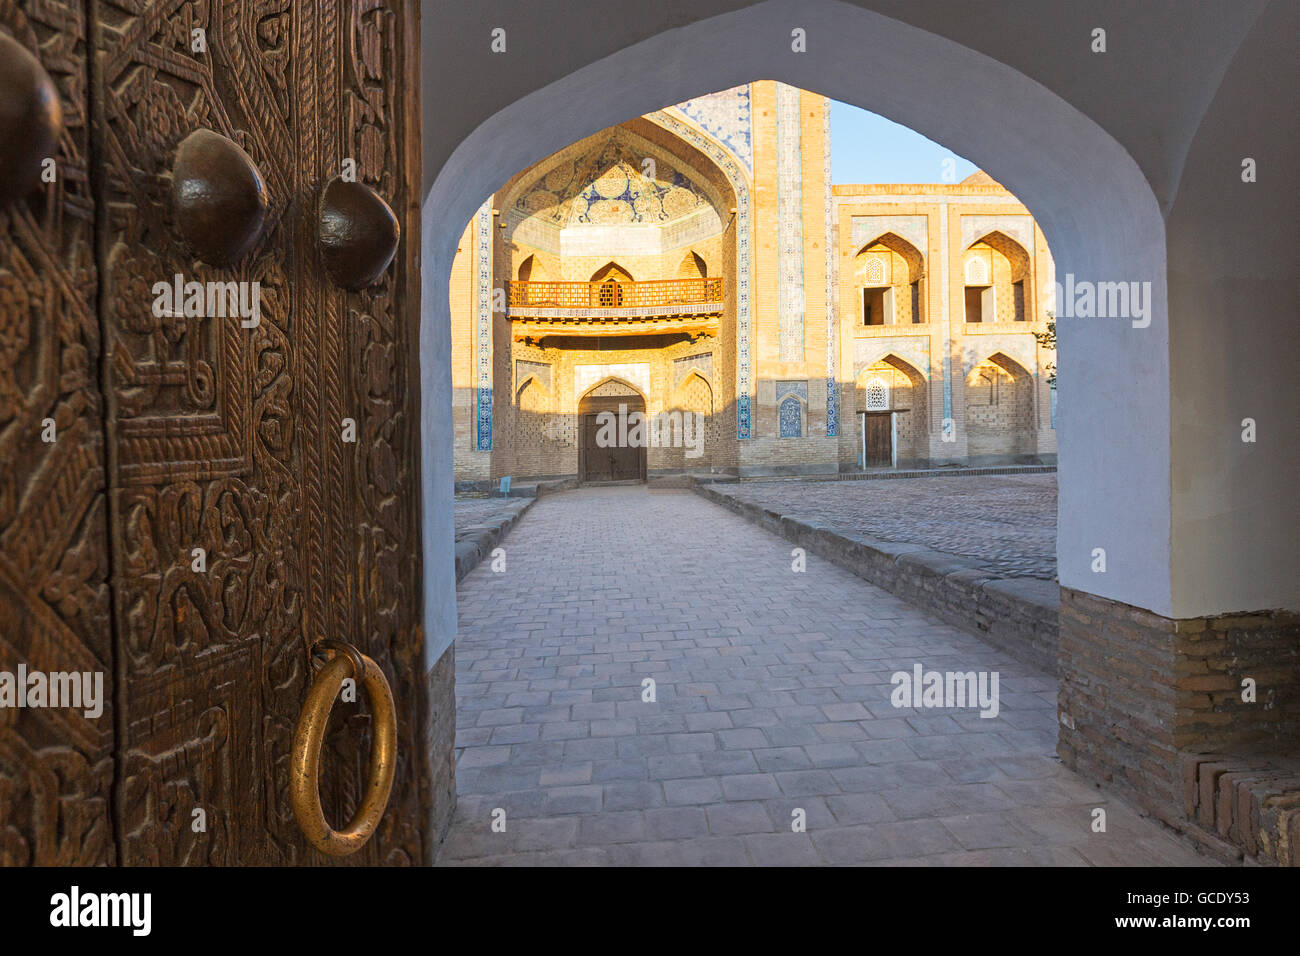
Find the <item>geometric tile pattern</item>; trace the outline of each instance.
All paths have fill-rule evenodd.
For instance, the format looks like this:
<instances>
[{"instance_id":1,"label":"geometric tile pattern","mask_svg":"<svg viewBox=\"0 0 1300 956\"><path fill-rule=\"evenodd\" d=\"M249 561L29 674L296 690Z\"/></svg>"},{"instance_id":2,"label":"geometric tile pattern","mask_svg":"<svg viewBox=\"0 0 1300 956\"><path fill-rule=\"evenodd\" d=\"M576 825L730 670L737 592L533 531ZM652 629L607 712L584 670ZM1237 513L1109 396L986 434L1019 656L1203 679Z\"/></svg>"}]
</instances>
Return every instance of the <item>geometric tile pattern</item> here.
<instances>
[{"instance_id":1,"label":"geometric tile pattern","mask_svg":"<svg viewBox=\"0 0 1300 956\"><path fill-rule=\"evenodd\" d=\"M825 222L826 278L825 306L826 310L826 394L827 402L826 433L828 437L836 437L839 431L840 399L838 383L838 346L839 332L836 322L835 303L838 277L837 252L838 245L831 168L831 138L830 101L828 97L823 107L824 121L823 139L824 147L824 194Z\"/></svg>"},{"instance_id":2,"label":"geometric tile pattern","mask_svg":"<svg viewBox=\"0 0 1300 956\"><path fill-rule=\"evenodd\" d=\"M689 100L671 108L679 111L734 153L751 173L753 166L750 86L746 84L730 89Z\"/></svg>"},{"instance_id":3,"label":"geometric tile pattern","mask_svg":"<svg viewBox=\"0 0 1300 956\"><path fill-rule=\"evenodd\" d=\"M777 155L778 335L780 361L802 361L804 357L804 323L805 297L803 285L803 225L800 90L782 83L776 83Z\"/></svg>"},{"instance_id":4,"label":"geometric tile pattern","mask_svg":"<svg viewBox=\"0 0 1300 956\"><path fill-rule=\"evenodd\" d=\"M493 398L492 379L492 247L491 197L480 208L476 216L477 272L477 316L475 328L476 386L476 451L490 451L492 447Z\"/></svg>"},{"instance_id":5,"label":"geometric tile pattern","mask_svg":"<svg viewBox=\"0 0 1300 956\"><path fill-rule=\"evenodd\" d=\"M691 125L667 111L662 110L645 117L685 140L705 154L724 172L736 196L737 293L736 391L737 439L748 440L752 434L751 390L752 386L750 290L751 260L750 195L746 173L729 151Z\"/></svg>"}]
</instances>

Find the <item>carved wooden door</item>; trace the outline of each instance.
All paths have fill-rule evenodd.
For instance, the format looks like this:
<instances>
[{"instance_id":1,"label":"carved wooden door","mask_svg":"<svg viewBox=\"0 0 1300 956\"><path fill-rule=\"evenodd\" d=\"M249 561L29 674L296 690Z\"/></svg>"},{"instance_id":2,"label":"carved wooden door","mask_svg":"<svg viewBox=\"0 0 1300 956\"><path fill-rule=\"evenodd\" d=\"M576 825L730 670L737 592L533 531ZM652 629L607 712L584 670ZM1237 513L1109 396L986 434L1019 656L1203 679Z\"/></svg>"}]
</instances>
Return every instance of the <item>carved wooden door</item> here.
<instances>
[{"instance_id":1,"label":"carved wooden door","mask_svg":"<svg viewBox=\"0 0 1300 956\"><path fill-rule=\"evenodd\" d=\"M423 682L420 664L416 337L418 328L418 5L397 0L100 0L96 3L0 0L0 26L36 54L57 84L65 115L55 184L0 216L0 542L0 615L16 624L0 637L0 665L106 671L112 705L95 721L66 710L0 712L0 863L240 864L330 862L304 843L288 803L290 744L311 672L309 647L326 637L351 642L379 663L392 687L398 718L398 769L387 811L374 838L347 863L416 863L424 861ZM231 268L205 266L178 238L168 190L177 147L195 129L210 129L239 144L261 171L270 200L259 244ZM322 188L348 162L395 210L403 234L394 263L362 292L342 292L327 281L317 246L317 208ZM336 704L320 778L326 816L338 827L349 817L365 781L369 718L362 703ZM260 283L260 324L247 329L235 318L156 317L153 287L178 275L187 280ZM56 419L57 441L40 441L40 422Z\"/></svg>"},{"instance_id":2,"label":"carved wooden door","mask_svg":"<svg viewBox=\"0 0 1300 956\"><path fill-rule=\"evenodd\" d=\"M101 333L96 311L95 204L89 185L90 156L85 33L82 3L63 0L21 5L0 0L0 34L35 56L56 85L64 111L56 182L0 211L0 670L13 675L21 664L38 672L105 672L111 684L113 653L110 620L102 398L98 383ZM85 865L111 862L115 856L111 803L115 730L111 708L92 719L81 709L0 707L0 865Z\"/></svg>"}]
</instances>

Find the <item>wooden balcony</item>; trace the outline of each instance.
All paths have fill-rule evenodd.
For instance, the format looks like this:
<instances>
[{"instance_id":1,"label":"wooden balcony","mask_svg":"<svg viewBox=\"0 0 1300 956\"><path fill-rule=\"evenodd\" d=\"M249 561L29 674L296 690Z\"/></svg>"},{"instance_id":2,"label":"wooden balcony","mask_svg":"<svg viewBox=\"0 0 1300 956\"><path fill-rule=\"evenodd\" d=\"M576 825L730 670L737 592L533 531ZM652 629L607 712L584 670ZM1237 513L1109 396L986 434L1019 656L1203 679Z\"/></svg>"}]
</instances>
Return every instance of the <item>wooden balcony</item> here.
<instances>
[{"instance_id":1,"label":"wooden balcony","mask_svg":"<svg viewBox=\"0 0 1300 956\"><path fill-rule=\"evenodd\" d=\"M722 277L642 281L564 282L540 281L511 281L507 283L507 314L514 324L514 338L535 338L547 335L630 335L672 332L716 333L724 302Z\"/></svg>"}]
</instances>

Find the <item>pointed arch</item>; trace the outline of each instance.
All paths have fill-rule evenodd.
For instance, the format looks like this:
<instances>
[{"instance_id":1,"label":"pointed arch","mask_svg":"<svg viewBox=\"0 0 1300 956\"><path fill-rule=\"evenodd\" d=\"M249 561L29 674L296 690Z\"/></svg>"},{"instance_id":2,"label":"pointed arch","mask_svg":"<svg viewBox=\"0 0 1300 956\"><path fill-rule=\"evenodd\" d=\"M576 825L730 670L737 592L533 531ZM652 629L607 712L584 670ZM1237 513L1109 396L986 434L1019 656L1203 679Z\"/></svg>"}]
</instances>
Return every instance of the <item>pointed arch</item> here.
<instances>
[{"instance_id":1,"label":"pointed arch","mask_svg":"<svg viewBox=\"0 0 1300 956\"><path fill-rule=\"evenodd\" d=\"M541 389L545 392L545 387L535 373L530 373L521 381L517 385L515 389L516 405L519 406L519 399L531 382Z\"/></svg>"},{"instance_id":2,"label":"pointed arch","mask_svg":"<svg viewBox=\"0 0 1300 956\"><path fill-rule=\"evenodd\" d=\"M1032 374L1025 365L1002 350L998 350L987 356L986 360L997 364L1013 377L1032 377Z\"/></svg>"},{"instance_id":3,"label":"pointed arch","mask_svg":"<svg viewBox=\"0 0 1300 956\"><path fill-rule=\"evenodd\" d=\"M891 460L901 466L905 463L920 462L930 459L929 442L930 438L929 395L926 378L917 366L894 350L881 350L873 362L855 364L855 378L849 400L855 415L857 440L861 443L868 425L863 416L890 414L890 441L894 443ZM859 463L865 465L866 447L861 445Z\"/></svg>"},{"instance_id":4,"label":"pointed arch","mask_svg":"<svg viewBox=\"0 0 1300 956\"><path fill-rule=\"evenodd\" d=\"M701 411L710 416L716 409L714 386L698 368L692 367L684 376L673 391L673 407ZM690 407L697 397L707 405L702 408Z\"/></svg>"},{"instance_id":5,"label":"pointed arch","mask_svg":"<svg viewBox=\"0 0 1300 956\"><path fill-rule=\"evenodd\" d=\"M1037 365L1036 354L1036 344L1027 336L1022 337L1028 341L1017 341L1018 336L990 336L996 340L992 342L977 342L963 352L963 374L968 375L973 367L987 361L992 361L1003 368L1011 374L1023 374L1032 378Z\"/></svg>"},{"instance_id":6,"label":"pointed arch","mask_svg":"<svg viewBox=\"0 0 1300 956\"><path fill-rule=\"evenodd\" d=\"M529 375L518 387L515 392L515 407L522 412L536 413L541 414L549 411L550 401L549 392L535 375Z\"/></svg>"},{"instance_id":7,"label":"pointed arch","mask_svg":"<svg viewBox=\"0 0 1300 956\"><path fill-rule=\"evenodd\" d=\"M627 282L634 281L629 271L612 259L594 272L589 279L590 282L600 282L607 281Z\"/></svg>"},{"instance_id":8,"label":"pointed arch","mask_svg":"<svg viewBox=\"0 0 1300 956\"><path fill-rule=\"evenodd\" d=\"M1140 376L1163 384L1153 387L1167 404L1169 374L1164 220L1156 192L1124 145L1071 103L1010 65L935 33L835 0L807 0L800 12L827 47L816 57L768 58L770 78L875 110L968 157L1023 200L1050 240L1059 273L1086 276L1151 275L1155 283L1151 335L1131 336L1126 328L1094 327L1065 343L1060 377L1063 395L1074 380L1121 390ZM425 416L421 464L427 476L449 476L455 432L451 418L430 412L450 405L449 305L444 294L462 224L482 200L513 174L585 135L648 111L752 80L773 35L788 33L788 4L765 3L673 27L624 48L593 55L556 79L529 85L499 108L484 109L469 134L426 152L422 272L425 290L420 343ZM1169 558L1168 516L1150 519L1168 506L1168 416L1155 415L1135 426L1120 406L1098 408L1084 402L1063 406L1062 433L1072 430L1075 454L1062 447L1061 583L1144 607L1168 607L1151 603ZM424 513L427 654L431 664L455 634L454 568L443 551L452 529L450 497L436 495ZM1140 524L1145 529L1130 554L1133 566L1154 570L1097 583L1084 558L1087 542ZM749 296L738 277L737 438L748 438L751 383ZM740 236L750 236L746 191L734 227ZM1111 442L1106 464L1086 452L1096 442ZM655 69L668 61L681 69Z\"/></svg>"},{"instance_id":9,"label":"pointed arch","mask_svg":"<svg viewBox=\"0 0 1300 956\"><path fill-rule=\"evenodd\" d=\"M1033 455L1036 449L1034 378L1021 363L1001 350L994 350L984 358L968 368L965 381L965 411L968 457L972 464L993 464L1016 460L1020 456Z\"/></svg>"},{"instance_id":10,"label":"pointed arch","mask_svg":"<svg viewBox=\"0 0 1300 956\"><path fill-rule=\"evenodd\" d=\"M676 383L673 387L674 392L685 386L686 383L691 376L698 376L712 390L713 384L708 374L706 374L698 364L692 364L683 371L677 373Z\"/></svg>"},{"instance_id":11,"label":"pointed arch","mask_svg":"<svg viewBox=\"0 0 1300 956\"><path fill-rule=\"evenodd\" d=\"M916 376L922 383L929 379L929 354L916 345L907 345L902 342L885 340L864 340L854 360L854 378L858 379L866 369L882 361L887 361L907 374Z\"/></svg>"},{"instance_id":12,"label":"pointed arch","mask_svg":"<svg viewBox=\"0 0 1300 956\"><path fill-rule=\"evenodd\" d=\"M925 256L913 243L891 231L885 231L861 245L854 258L855 264L866 257L875 246L883 246L887 249L898 254L907 264L910 281L924 276Z\"/></svg>"},{"instance_id":13,"label":"pointed arch","mask_svg":"<svg viewBox=\"0 0 1300 956\"><path fill-rule=\"evenodd\" d=\"M517 276L520 281L542 282L550 280L550 276L543 261L538 258L537 254L533 253L523 260L518 267Z\"/></svg>"},{"instance_id":14,"label":"pointed arch","mask_svg":"<svg viewBox=\"0 0 1300 956\"><path fill-rule=\"evenodd\" d=\"M622 386L634 393L644 405L647 399L646 394L638 387L625 378L615 375L608 375L586 389L580 395L577 403L579 408L590 398L600 397L592 395L598 390L610 384Z\"/></svg>"},{"instance_id":15,"label":"pointed arch","mask_svg":"<svg viewBox=\"0 0 1300 956\"><path fill-rule=\"evenodd\" d=\"M885 231L861 245L853 260L853 274L859 290L857 302L849 304L849 308L857 310L860 325L895 325L920 324L925 321L924 295L922 291L924 276L924 256L910 241L891 231Z\"/></svg>"},{"instance_id":16,"label":"pointed arch","mask_svg":"<svg viewBox=\"0 0 1300 956\"><path fill-rule=\"evenodd\" d=\"M644 392L623 377L611 374L605 376L583 392L577 404L580 437L578 458L579 474L582 480L621 480L627 478L646 478L647 448L645 442L646 415L648 403ZM620 437L617 444L611 444L609 439L612 420ZM641 431L641 440L628 437Z\"/></svg>"},{"instance_id":17,"label":"pointed arch","mask_svg":"<svg viewBox=\"0 0 1300 956\"><path fill-rule=\"evenodd\" d=\"M704 258L691 249L686 253L681 262L676 273L676 278L706 278L708 274L708 267Z\"/></svg>"},{"instance_id":18,"label":"pointed arch","mask_svg":"<svg viewBox=\"0 0 1300 956\"><path fill-rule=\"evenodd\" d=\"M998 229L992 229L975 238L966 246L966 252L980 245L985 245L1002 255L1010 264L1010 279L1012 283L1024 280L1031 275L1032 257L1027 249L1017 240Z\"/></svg>"},{"instance_id":19,"label":"pointed arch","mask_svg":"<svg viewBox=\"0 0 1300 956\"><path fill-rule=\"evenodd\" d=\"M856 370L855 379L860 382L874 371L879 371L879 367L883 365L888 366L906 376L910 379L922 384L926 381L926 376L910 361L903 357L896 351L891 350L880 355L871 363L862 365Z\"/></svg>"},{"instance_id":20,"label":"pointed arch","mask_svg":"<svg viewBox=\"0 0 1300 956\"><path fill-rule=\"evenodd\" d=\"M593 307L608 308L620 308L624 301L624 291L620 285L633 281L631 274L614 260L594 272L589 281L593 284L590 293L590 303Z\"/></svg>"}]
</instances>

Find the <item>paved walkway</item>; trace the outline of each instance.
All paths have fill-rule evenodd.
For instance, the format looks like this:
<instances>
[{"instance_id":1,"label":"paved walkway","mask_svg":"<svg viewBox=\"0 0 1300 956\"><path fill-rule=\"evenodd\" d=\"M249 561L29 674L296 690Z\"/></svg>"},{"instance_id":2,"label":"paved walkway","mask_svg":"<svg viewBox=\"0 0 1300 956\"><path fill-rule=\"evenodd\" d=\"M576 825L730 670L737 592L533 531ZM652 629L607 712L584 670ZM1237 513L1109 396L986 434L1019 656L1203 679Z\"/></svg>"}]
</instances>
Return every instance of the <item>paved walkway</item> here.
<instances>
[{"instance_id":1,"label":"paved walkway","mask_svg":"<svg viewBox=\"0 0 1300 956\"><path fill-rule=\"evenodd\" d=\"M790 544L688 491L655 492L636 486L563 492L539 499L506 541L507 568L500 574L481 564L461 584L457 656L459 804L440 864L1206 864L1185 843L1061 767L1054 757L1055 681L811 554L804 573L794 573ZM999 672L1000 713L988 720L972 709L896 709L890 704L891 675L920 663L926 670ZM1090 830L1097 806L1108 812L1106 833ZM644 679L655 680L656 703L642 702ZM796 810L806 816L806 833L791 832ZM496 809L505 810L505 833L491 827Z\"/></svg>"},{"instance_id":2,"label":"paved walkway","mask_svg":"<svg viewBox=\"0 0 1300 956\"><path fill-rule=\"evenodd\" d=\"M984 566L1004 577L1029 577L1056 581L1057 476L1052 473L1012 475L960 475L899 479L833 481L797 480L720 484L715 489L762 507L820 524L842 533L863 535L889 541L923 544L931 549L981 560Z\"/></svg>"}]
</instances>

